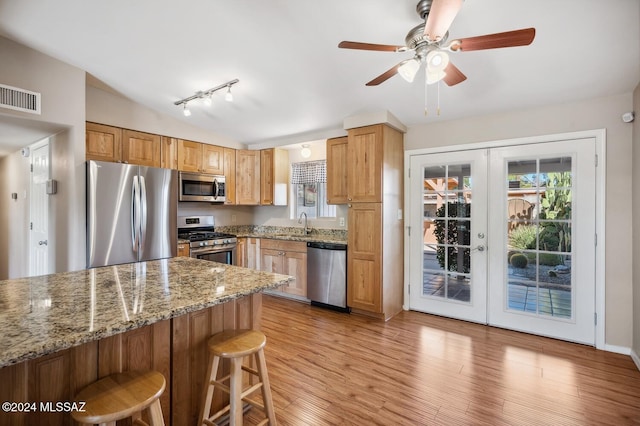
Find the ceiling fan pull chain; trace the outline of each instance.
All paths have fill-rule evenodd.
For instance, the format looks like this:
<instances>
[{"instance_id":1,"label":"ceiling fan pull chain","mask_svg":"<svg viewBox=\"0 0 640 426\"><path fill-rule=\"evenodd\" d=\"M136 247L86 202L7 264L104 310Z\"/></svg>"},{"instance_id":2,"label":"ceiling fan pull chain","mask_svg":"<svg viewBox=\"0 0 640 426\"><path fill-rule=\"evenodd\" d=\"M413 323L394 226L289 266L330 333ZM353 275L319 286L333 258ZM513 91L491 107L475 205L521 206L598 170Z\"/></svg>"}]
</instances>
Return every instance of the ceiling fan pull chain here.
<instances>
[{"instance_id":1,"label":"ceiling fan pull chain","mask_svg":"<svg viewBox=\"0 0 640 426\"><path fill-rule=\"evenodd\" d=\"M437 83L437 115L440 116L440 81L441 81L440 79Z\"/></svg>"},{"instance_id":2,"label":"ceiling fan pull chain","mask_svg":"<svg viewBox=\"0 0 640 426\"><path fill-rule=\"evenodd\" d=\"M424 96L424 115L427 116L428 114L427 101L428 97L427 99L428 86L426 77L427 73L427 68L425 65L425 82L424 89L425 87Z\"/></svg>"}]
</instances>

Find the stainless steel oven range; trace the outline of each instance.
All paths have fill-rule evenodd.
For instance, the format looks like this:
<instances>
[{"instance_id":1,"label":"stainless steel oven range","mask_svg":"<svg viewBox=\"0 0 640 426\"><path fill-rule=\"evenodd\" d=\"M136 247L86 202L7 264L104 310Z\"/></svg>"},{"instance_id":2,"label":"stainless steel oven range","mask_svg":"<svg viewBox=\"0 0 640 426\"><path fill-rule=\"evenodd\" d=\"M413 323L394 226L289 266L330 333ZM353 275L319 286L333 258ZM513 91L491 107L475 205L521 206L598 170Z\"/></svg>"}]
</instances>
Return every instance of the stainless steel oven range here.
<instances>
[{"instance_id":1,"label":"stainless steel oven range","mask_svg":"<svg viewBox=\"0 0 640 426\"><path fill-rule=\"evenodd\" d=\"M232 265L236 265L236 251L237 239L235 235L214 231L214 216L182 216L178 218L178 238L190 241L190 257Z\"/></svg>"}]
</instances>

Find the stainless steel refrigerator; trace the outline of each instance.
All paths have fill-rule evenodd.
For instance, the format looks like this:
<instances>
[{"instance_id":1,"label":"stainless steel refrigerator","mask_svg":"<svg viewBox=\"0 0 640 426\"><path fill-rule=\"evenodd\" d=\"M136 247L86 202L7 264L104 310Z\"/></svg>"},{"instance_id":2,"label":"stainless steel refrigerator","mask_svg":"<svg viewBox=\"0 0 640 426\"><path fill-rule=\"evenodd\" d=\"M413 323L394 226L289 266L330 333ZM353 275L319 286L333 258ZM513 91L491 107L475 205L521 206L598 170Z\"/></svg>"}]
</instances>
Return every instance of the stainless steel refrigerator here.
<instances>
[{"instance_id":1,"label":"stainless steel refrigerator","mask_svg":"<svg viewBox=\"0 0 640 426\"><path fill-rule=\"evenodd\" d=\"M177 225L178 175L176 170L163 169L119 163L87 161L87 268L172 257L177 255Z\"/></svg>"}]
</instances>

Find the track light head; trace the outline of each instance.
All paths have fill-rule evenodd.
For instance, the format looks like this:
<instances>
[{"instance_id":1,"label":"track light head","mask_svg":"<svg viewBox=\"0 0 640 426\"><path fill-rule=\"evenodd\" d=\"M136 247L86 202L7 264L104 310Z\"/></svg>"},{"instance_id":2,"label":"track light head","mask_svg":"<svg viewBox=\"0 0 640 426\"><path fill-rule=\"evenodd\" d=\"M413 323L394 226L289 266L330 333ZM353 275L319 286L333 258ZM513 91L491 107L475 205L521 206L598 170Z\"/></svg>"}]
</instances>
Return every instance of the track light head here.
<instances>
[{"instance_id":1,"label":"track light head","mask_svg":"<svg viewBox=\"0 0 640 426\"><path fill-rule=\"evenodd\" d=\"M233 96L231 92L231 85L229 85L227 89L227 91L225 95L225 101L229 102L233 102Z\"/></svg>"},{"instance_id":2,"label":"track light head","mask_svg":"<svg viewBox=\"0 0 640 426\"><path fill-rule=\"evenodd\" d=\"M187 105L187 102L184 102L183 105L183 113L185 117L187 117L191 115L191 111L189 109Z\"/></svg>"}]
</instances>

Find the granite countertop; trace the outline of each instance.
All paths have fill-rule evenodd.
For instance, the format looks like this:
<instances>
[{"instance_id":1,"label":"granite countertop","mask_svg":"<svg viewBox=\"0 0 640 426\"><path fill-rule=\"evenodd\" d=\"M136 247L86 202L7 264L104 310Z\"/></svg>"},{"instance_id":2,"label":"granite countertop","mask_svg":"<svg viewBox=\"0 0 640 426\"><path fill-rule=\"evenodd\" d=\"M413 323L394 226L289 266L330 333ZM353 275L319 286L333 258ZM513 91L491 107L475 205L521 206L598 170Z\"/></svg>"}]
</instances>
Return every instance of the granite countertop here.
<instances>
[{"instance_id":1,"label":"granite countertop","mask_svg":"<svg viewBox=\"0 0 640 426\"><path fill-rule=\"evenodd\" d=\"M312 228L310 234L304 235L302 227L261 226L247 225L249 226L231 226L216 228L216 230L231 233L239 237L264 238L293 241L338 243L347 244L347 231L340 229L320 229Z\"/></svg>"},{"instance_id":2,"label":"granite countertop","mask_svg":"<svg viewBox=\"0 0 640 426\"><path fill-rule=\"evenodd\" d=\"M96 340L167 319L227 302L254 293L288 284L293 277L185 257L167 259L105 267L28 278L0 281L0 340L2 344L0 351L0 368L91 341Z\"/></svg>"}]
</instances>

